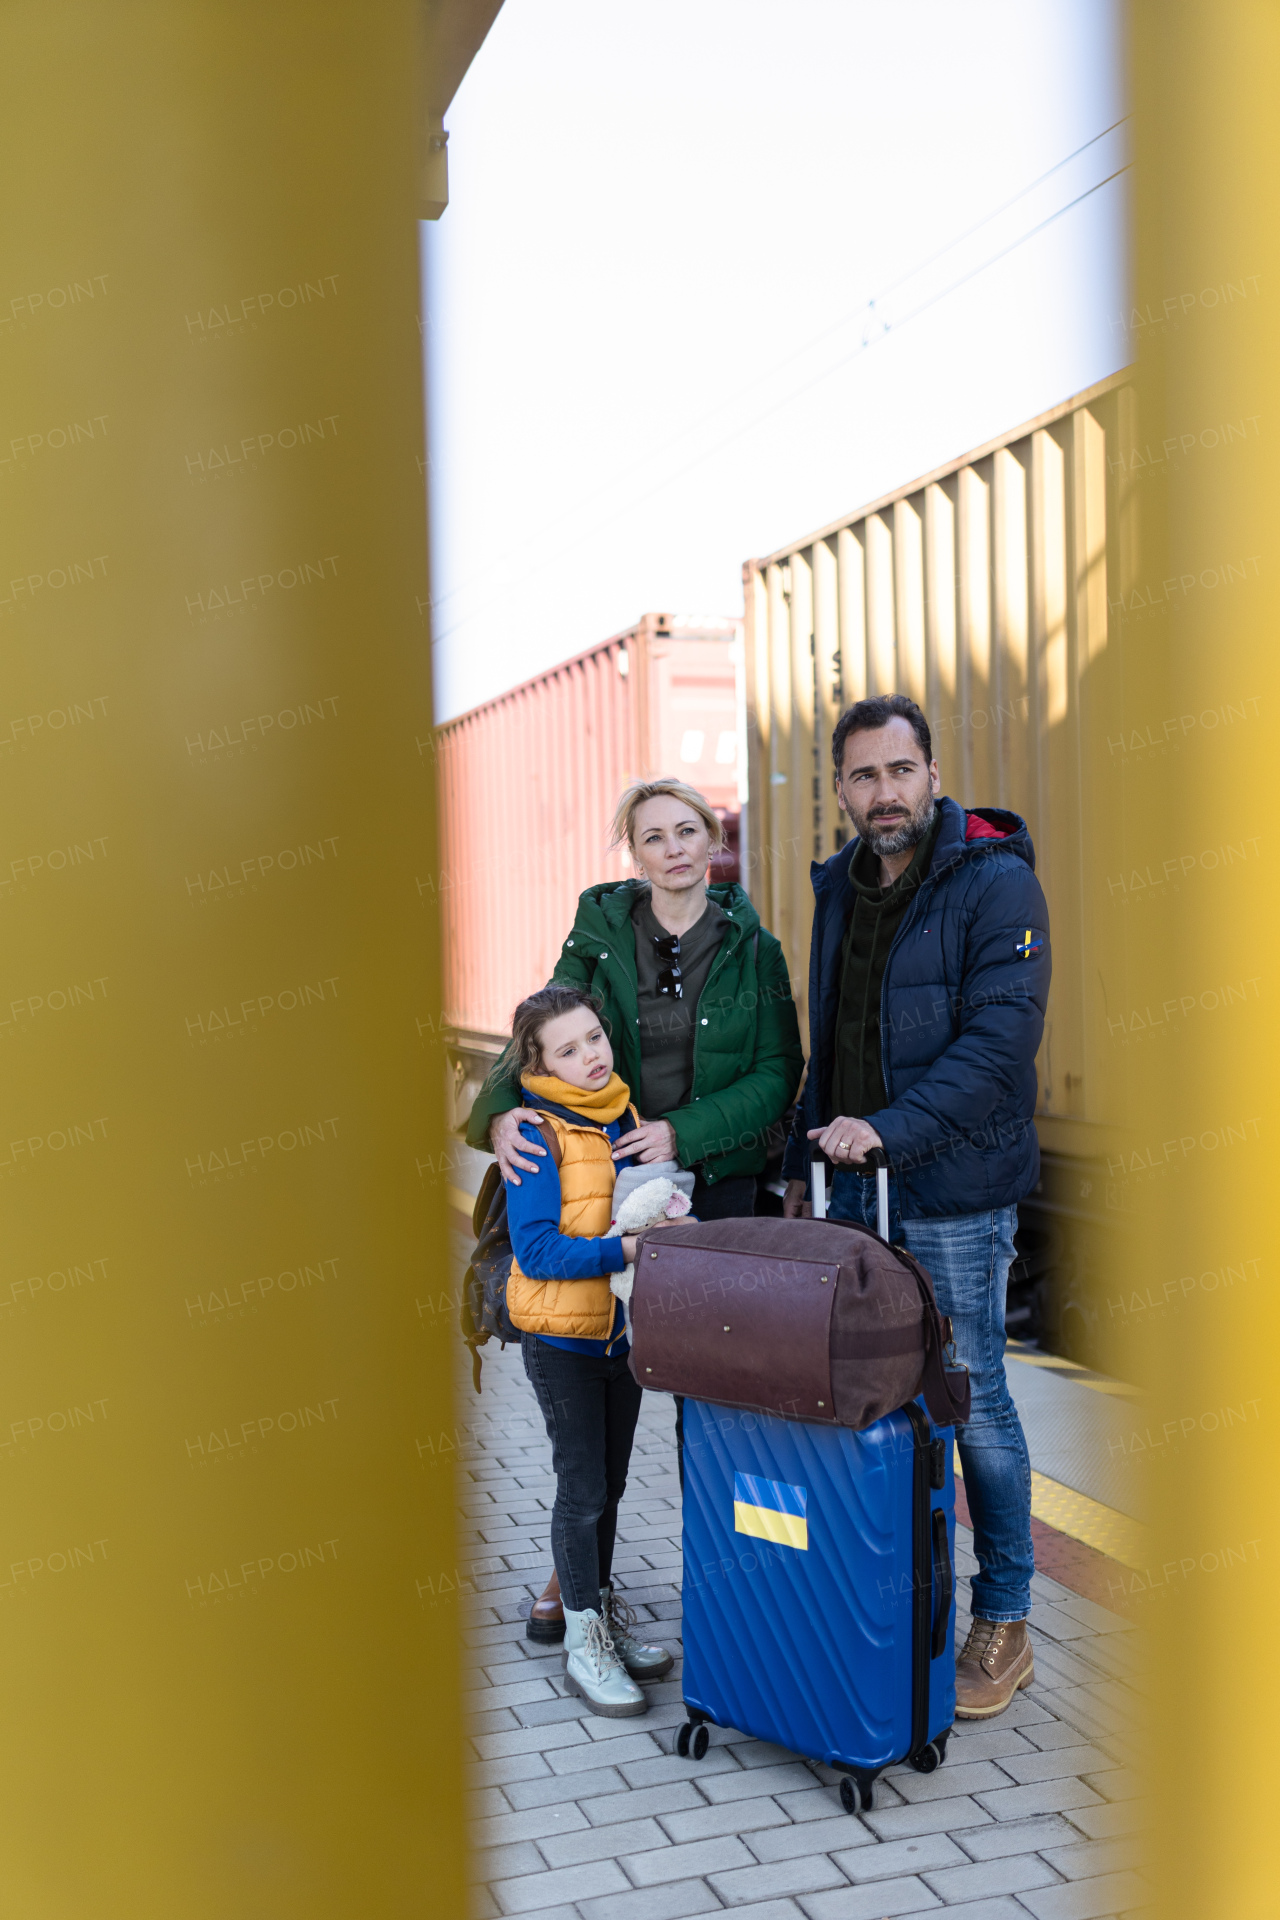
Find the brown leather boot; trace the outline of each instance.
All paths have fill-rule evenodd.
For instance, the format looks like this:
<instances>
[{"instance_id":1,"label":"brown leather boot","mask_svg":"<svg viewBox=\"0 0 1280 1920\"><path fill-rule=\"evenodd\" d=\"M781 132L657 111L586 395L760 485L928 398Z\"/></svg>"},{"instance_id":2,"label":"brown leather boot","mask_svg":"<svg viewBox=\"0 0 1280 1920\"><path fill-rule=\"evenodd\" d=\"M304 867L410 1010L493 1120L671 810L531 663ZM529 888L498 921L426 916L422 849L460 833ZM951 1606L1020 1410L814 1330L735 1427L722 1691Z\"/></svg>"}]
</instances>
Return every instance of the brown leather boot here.
<instances>
[{"instance_id":1,"label":"brown leather boot","mask_svg":"<svg viewBox=\"0 0 1280 1920\"><path fill-rule=\"evenodd\" d=\"M532 1641L547 1643L559 1643L565 1637L565 1621L558 1576L554 1570L541 1596L534 1602L526 1624L526 1637Z\"/></svg>"},{"instance_id":2,"label":"brown leather boot","mask_svg":"<svg viewBox=\"0 0 1280 1920\"><path fill-rule=\"evenodd\" d=\"M957 1662L955 1718L967 1720L987 1718L998 1714L1009 1706L1015 1692L1030 1685L1035 1679L1033 1650L1027 1622L998 1623L975 1617Z\"/></svg>"}]
</instances>

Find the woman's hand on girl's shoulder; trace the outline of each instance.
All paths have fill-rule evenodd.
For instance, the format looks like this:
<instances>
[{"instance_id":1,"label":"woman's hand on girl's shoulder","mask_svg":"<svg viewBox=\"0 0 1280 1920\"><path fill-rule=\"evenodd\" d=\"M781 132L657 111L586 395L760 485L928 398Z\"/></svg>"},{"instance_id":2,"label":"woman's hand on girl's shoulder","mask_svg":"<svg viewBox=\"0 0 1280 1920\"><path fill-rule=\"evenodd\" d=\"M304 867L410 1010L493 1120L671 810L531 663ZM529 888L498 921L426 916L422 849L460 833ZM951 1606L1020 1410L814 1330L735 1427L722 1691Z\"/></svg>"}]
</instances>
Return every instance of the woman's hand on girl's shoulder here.
<instances>
[{"instance_id":1,"label":"woman's hand on girl's shoulder","mask_svg":"<svg viewBox=\"0 0 1280 1920\"><path fill-rule=\"evenodd\" d=\"M530 1118L529 1109L514 1108L495 1117L489 1131L490 1144L503 1179L513 1186L521 1185L518 1170L534 1174L539 1171L538 1159L546 1157L546 1148L527 1139L521 1130L521 1120ZM524 1154L539 1158L523 1158Z\"/></svg>"}]
</instances>

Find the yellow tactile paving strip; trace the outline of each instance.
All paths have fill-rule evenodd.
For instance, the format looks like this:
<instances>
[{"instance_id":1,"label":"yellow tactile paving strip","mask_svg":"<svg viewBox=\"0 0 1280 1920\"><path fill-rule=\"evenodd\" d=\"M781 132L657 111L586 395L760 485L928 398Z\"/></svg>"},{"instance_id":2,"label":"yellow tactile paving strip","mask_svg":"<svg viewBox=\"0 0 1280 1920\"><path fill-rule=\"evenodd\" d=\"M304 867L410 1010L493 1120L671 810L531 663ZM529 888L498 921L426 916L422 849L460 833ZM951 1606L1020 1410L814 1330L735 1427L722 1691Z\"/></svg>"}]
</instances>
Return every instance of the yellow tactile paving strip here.
<instances>
[{"instance_id":1,"label":"yellow tactile paving strip","mask_svg":"<svg viewBox=\"0 0 1280 1920\"><path fill-rule=\"evenodd\" d=\"M1135 1570L1141 1570L1147 1562L1144 1546L1145 1529L1131 1518L1033 1470L1032 1475L1032 1516L1074 1539L1097 1550Z\"/></svg>"},{"instance_id":2,"label":"yellow tactile paving strip","mask_svg":"<svg viewBox=\"0 0 1280 1920\"><path fill-rule=\"evenodd\" d=\"M1007 1355L1025 1365L1069 1374L1075 1383L1095 1391L1114 1396L1140 1398L1140 1390L1131 1385L1100 1374L1062 1357L1042 1353L1010 1340L1007 1344Z\"/></svg>"},{"instance_id":3,"label":"yellow tactile paving strip","mask_svg":"<svg viewBox=\"0 0 1280 1920\"><path fill-rule=\"evenodd\" d=\"M1135 1570L1141 1570L1148 1564L1144 1546L1145 1529L1130 1517L1032 1469L1032 1516L1070 1538L1090 1547ZM955 1473L963 1481L963 1474L957 1453L955 1457Z\"/></svg>"}]
</instances>

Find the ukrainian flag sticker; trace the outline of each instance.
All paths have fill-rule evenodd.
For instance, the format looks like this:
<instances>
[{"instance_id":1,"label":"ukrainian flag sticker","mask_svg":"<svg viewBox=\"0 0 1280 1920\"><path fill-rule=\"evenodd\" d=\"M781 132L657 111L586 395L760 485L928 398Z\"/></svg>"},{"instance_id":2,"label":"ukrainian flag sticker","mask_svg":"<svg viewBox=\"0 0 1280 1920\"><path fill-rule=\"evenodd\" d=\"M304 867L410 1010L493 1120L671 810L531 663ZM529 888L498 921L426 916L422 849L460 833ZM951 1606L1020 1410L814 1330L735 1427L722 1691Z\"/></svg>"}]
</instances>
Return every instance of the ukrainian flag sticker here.
<instances>
[{"instance_id":1,"label":"ukrainian flag sticker","mask_svg":"<svg viewBox=\"0 0 1280 1920\"><path fill-rule=\"evenodd\" d=\"M734 1531L773 1543L801 1550L808 1550L807 1511L807 1489L735 1472L734 1481Z\"/></svg>"}]
</instances>

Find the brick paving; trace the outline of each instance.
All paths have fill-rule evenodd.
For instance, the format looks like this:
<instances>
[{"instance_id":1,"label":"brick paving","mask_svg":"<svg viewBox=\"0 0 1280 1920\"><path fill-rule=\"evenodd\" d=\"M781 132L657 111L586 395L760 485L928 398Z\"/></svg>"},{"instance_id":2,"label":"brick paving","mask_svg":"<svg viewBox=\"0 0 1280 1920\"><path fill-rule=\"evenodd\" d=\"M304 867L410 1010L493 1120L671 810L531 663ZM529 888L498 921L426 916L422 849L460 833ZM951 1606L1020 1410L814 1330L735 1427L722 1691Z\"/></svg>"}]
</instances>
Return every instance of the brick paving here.
<instances>
[{"instance_id":1,"label":"brick paving","mask_svg":"<svg viewBox=\"0 0 1280 1920\"><path fill-rule=\"evenodd\" d=\"M460 1368L462 1570L469 1583L467 1646L474 1915L540 1915L542 1920L673 1920L731 1909L753 1920L871 1920L941 1910L971 1920L1113 1920L1144 1910L1133 1765L1140 1643L1129 1622L1040 1573L1033 1584L1037 1679L994 1724L955 1728L945 1765L931 1776L893 1767L877 1781L874 1810L854 1817L842 1812L831 1770L731 1730L715 1729L704 1761L681 1760L670 1750L683 1714L680 1683L680 1509L671 1400L646 1394L619 1531L615 1580L646 1623L644 1634L678 1655L671 1677L646 1689L652 1708L642 1719L600 1720L564 1691L560 1648L542 1649L524 1638L524 1616L550 1570L548 1527L554 1487L545 1432L516 1351L489 1346L479 1399ZM959 1572L972 1572L971 1533L958 1529Z\"/></svg>"}]
</instances>

